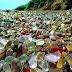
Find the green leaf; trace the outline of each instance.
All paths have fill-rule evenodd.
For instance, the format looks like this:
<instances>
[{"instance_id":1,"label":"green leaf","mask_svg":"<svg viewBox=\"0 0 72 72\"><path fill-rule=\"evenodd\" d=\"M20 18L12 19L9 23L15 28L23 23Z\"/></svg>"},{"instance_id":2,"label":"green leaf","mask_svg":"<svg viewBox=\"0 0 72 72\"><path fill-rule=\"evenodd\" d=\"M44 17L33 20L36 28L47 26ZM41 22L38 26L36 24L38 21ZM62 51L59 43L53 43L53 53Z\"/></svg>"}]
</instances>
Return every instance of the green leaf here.
<instances>
[{"instance_id":1,"label":"green leaf","mask_svg":"<svg viewBox=\"0 0 72 72\"><path fill-rule=\"evenodd\" d=\"M20 72L24 72L24 67L25 69L28 65L28 63L26 63L23 68L22 68Z\"/></svg>"},{"instance_id":2,"label":"green leaf","mask_svg":"<svg viewBox=\"0 0 72 72\"><path fill-rule=\"evenodd\" d=\"M24 71L23 67L20 72L24 72Z\"/></svg>"},{"instance_id":3,"label":"green leaf","mask_svg":"<svg viewBox=\"0 0 72 72\"><path fill-rule=\"evenodd\" d=\"M29 64L25 64L24 67L27 67L28 65Z\"/></svg>"}]
</instances>

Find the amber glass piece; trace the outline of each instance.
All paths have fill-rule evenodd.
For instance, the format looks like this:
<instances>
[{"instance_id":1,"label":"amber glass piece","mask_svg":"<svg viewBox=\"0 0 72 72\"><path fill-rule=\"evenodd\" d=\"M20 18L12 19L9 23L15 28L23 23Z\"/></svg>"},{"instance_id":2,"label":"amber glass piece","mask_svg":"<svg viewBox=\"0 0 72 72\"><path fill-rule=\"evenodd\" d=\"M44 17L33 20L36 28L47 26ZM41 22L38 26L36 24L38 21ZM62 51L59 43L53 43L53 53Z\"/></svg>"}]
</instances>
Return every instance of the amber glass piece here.
<instances>
[{"instance_id":1,"label":"amber glass piece","mask_svg":"<svg viewBox=\"0 0 72 72\"><path fill-rule=\"evenodd\" d=\"M55 48L56 49L51 49L51 51L49 52L54 53L60 53L60 50Z\"/></svg>"},{"instance_id":2,"label":"amber glass piece","mask_svg":"<svg viewBox=\"0 0 72 72\"><path fill-rule=\"evenodd\" d=\"M60 68L62 67L62 59L59 59L58 63L57 61L57 67Z\"/></svg>"},{"instance_id":3,"label":"amber glass piece","mask_svg":"<svg viewBox=\"0 0 72 72\"><path fill-rule=\"evenodd\" d=\"M69 52L71 50L70 45L67 45L66 47Z\"/></svg>"},{"instance_id":4,"label":"amber glass piece","mask_svg":"<svg viewBox=\"0 0 72 72\"><path fill-rule=\"evenodd\" d=\"M41 37L41 35L38 36Z\"/></svg>"},{"instance_id":5,"label":"amber glass piece","mask_svg":"<svg viewBox=\"0 0 72 72\"><path fill-rule=\"evenodd\" d=\"M51 48L60 48L55 44L51 44Z\"/></svg>"},{"instance_id":6,"label":"amber glass piece","mask_svg":"<svg viewBox=\"0 0 72 72\"><path fill-rule=\"evenodd\" d=\"M39 51L42 52L43 50L43 48L41 47L39 47Z\"/></svg>"},{"instance_id":7,"label":"amber glass piece","mask_svg":"<svg viewBox=\"0 0 72 72\"><path fill-rule=\"evenodd\" d=\"M56 40L60 41L61 43L62 41L61 37L57 37Z\"/></svg>"},{"instance_id":8,"label":"amber glass piece","mask_svg":"<svg viewBox=\"0 0 72 72\"><path fill-rule=\"evenodd\" d=\"M66 24L63 25L66 27Z\"/></svg>"},{"instance_id":9,"label":"amber glass piece","mask_svg":"<svg viewBox=\"0 0 72 72\"><path fill-rule=\"evenodd\" d=\"M0 55L1 56L3 56L5 53L6 52L2 52Z\"/></svg>"},{"instance_id":10,"label":"amber glass piece","mask_svg":"<svg viewBox=\"0 0 72 72\"><path fill-rule=\"evenodd\" d=\"M23 30L21 27L19 30L19 32Z\"/></svg>"},{"instance_id":11,"label":"amber glass piece","mask_svg":"<svg viewBox=\"0 0 72 72\"><path fill-rule=\"evenodd\" d=\"M25 24L22 24L23 28Z\"/></svg>"},{"instance_id":12,"label":"amber glass piece","mask_svg":"<svg viewBox=\"0 0 72 72\"><path fill-rule=\"evenodd\" d=\"M16 17L16 20L19 20L20 18L21 17Z\"/></svg>"},{"instance_id":13,"label":"amber glass piece","mask_svg":"<svg viewBox=\"0 0 72 72\"><path fill-rule=\"evenodd\" d=\"M50 52L53 53L60 53L59 47L55 44L52 44L51 47Z\"/></svg>"},{"instance_id":14,"label":"amber glass piece","mask_svg":"<svg viewBox=\"0 0 72 72\"><path fill-rule=\"evenodd\" d=\"M67 36L67 34L63 35L66 36Z\"/></svg>"},{"instance_id":15,"label":"amber glass piece","mask_svg":"<svg viewBox=\"0 0 72 72\"><path fill-rule=\"evenodd\" d=\"M17 27L21 26L19 25L18 23Z\"/></svg>"}]
</instances>

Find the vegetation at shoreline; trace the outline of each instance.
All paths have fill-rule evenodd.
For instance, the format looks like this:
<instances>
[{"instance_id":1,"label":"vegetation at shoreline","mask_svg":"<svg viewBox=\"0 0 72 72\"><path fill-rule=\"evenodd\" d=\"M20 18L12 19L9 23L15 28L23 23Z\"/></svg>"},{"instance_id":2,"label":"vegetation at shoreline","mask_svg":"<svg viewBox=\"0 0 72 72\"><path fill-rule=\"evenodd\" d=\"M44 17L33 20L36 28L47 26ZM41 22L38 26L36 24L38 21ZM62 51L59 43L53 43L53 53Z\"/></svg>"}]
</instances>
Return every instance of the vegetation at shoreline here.
<instances>
[{"instance_id":1,"label":"vegetation at shoreline","mask_svg":"<svg viewBox=\"0 0 72 72\"><path fill-rule=\"evenodd\" d=\"M45 10L64 10L71 9L72 7L72 5L71 0L31 0L28 4L17 7L15 10L38 10L36 9Z\"/></svg>"}]
</instances>

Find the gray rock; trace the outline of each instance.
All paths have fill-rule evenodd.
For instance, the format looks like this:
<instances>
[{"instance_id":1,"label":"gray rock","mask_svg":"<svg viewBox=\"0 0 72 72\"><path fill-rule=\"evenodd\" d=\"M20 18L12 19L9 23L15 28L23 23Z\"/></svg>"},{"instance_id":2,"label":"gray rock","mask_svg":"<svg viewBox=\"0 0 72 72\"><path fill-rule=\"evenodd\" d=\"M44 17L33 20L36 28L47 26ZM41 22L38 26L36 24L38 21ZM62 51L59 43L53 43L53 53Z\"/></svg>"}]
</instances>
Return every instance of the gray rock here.
<instances>
[{"instance_id":1,"label":"gray rock","mask_svg":"<svg viewBox=\"0 0 72 72\"><path fill-rule=\"evenodd\" d=\"M28 58L28 56L24 54L19 57L18 58L21 63L27 62L26 61Z\"/></svg>"},{"instance_id":2,"label":"gray rock","mask_svg":"<svg viewBox=\"0 0 72 72\"><path fill-rule=\"evenodd\" d=\"M1 70L5 62L6 61L2 60L0 62L0 70Z\"/></svg>"},{"instance_id":3,"label":"gray rock","mask_svg":"<svg viewBox=\"0 0 72 72\"><path fill-rule=\"evenodd\" d=\"M14 60L11 65L12 72L20 72L21 69L19 65L18 67L18 63L20 61L15 62Z\"/></svg>"},{"instance_id":4,"label":"gray rock","mask_svg":"<svg viewBox=\"0 0 72 72\"><path fill-rule=\"evenodd\" d=\"M18 45L19 44L18 39L15 39L13 42L14 45Z\"/></svg>"},{"instance_id":5,"label":"gray rock","mask_svg":"<svg viewBox=\"0 0 72 72\"><path fill-rule=\"evenodd\" d=\"M24 37L20 36L18 40L18 42L19 42L23 43L25 39Z\"/></svg>"},{"instance_id":6,"label":"gray rock","mask_svg":"<svg viewBox=\"0 0 72 72\"><path fill-rule=\"evenodd\" d=\"M70 24L72 22L69 20L65 20L64 23L66 24Z\"/></svg>"},{"instance_id":7,"label":"gray rock","mask_svg":"<svg viewBox=\"0 0 72 72\"><path fill-rule=\"evenodd\" d=\"M14 57L12 56L7 56L5 59L5 61L11 63L13 61Z\"/></svg>"},{"instance_id":8,"label":"gray rock","mask_svg":"<svg viewBox=\"0 0 72 72\"><path fill-rule=\"evenodd\" d=\"M2 35L4 34L0 33L0 37L4 36Z\"/></svg>"},{"instance_id":9,"label":"gray rock","mask_svg":"<svg viewBox=\"0 0 72 72\"><path fill-rule=\"evenodd\" d=\"M19 43L18 45L17 52L22 52L22 43Z\"/></svg>"},{"instance_id":10,"label":"gray rock","mask_svg":"<svg viewBox=\"0 0 72 72\"><path fill-rule=\"evenodd\" d=\"M14 57L18 56L17 55L17 52L15 52L11 55Z\"/></svg>"},{"instance_id":11,"label":"gray rock","mask_svg":"<svg viewBox=\"0 0 72 72\"><path fill-rule=\"evenodd\" d=\"M6 56L11 56L13 54L13 50L10 48L9 48L6 53Z\"/></svg>"}]
</instances>

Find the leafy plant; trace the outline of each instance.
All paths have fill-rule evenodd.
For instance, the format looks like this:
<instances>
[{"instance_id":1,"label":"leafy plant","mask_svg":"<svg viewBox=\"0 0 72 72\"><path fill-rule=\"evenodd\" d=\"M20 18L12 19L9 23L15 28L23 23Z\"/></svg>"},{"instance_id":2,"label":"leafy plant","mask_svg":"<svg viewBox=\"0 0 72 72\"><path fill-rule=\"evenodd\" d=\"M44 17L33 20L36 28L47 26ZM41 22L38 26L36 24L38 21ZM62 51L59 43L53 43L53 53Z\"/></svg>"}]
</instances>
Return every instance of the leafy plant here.
<instances>
[{"instance_id":1,"label":"leafy plant","mask_svg":"<svg viewBox=\"0 0 72 72\"><path fill-rule=\"evenodd\" d=\"M45 2L43 1L44 2L40 2L40 6L43 6Z\"/></svg>"},{"instance_id":2,"label":"leafy plant","mask_svg":"<svg viewBox=\"0 0 72 72\"><path fill-rule=\"evenodd\" d=\"M23 67L20 72L24 72L24 69L28 66L27 62Z\"/></svg>"},{"instance_id":3,"label":"leafy plant","mask_svg":"<svg viewBox=\"0 0 72 72\"><path fill-rule=\"evenodd\" d=\"M23 5L18 7L14 10L24 10L26 7L26 5Z\"/></svg>"}]
</instances>

